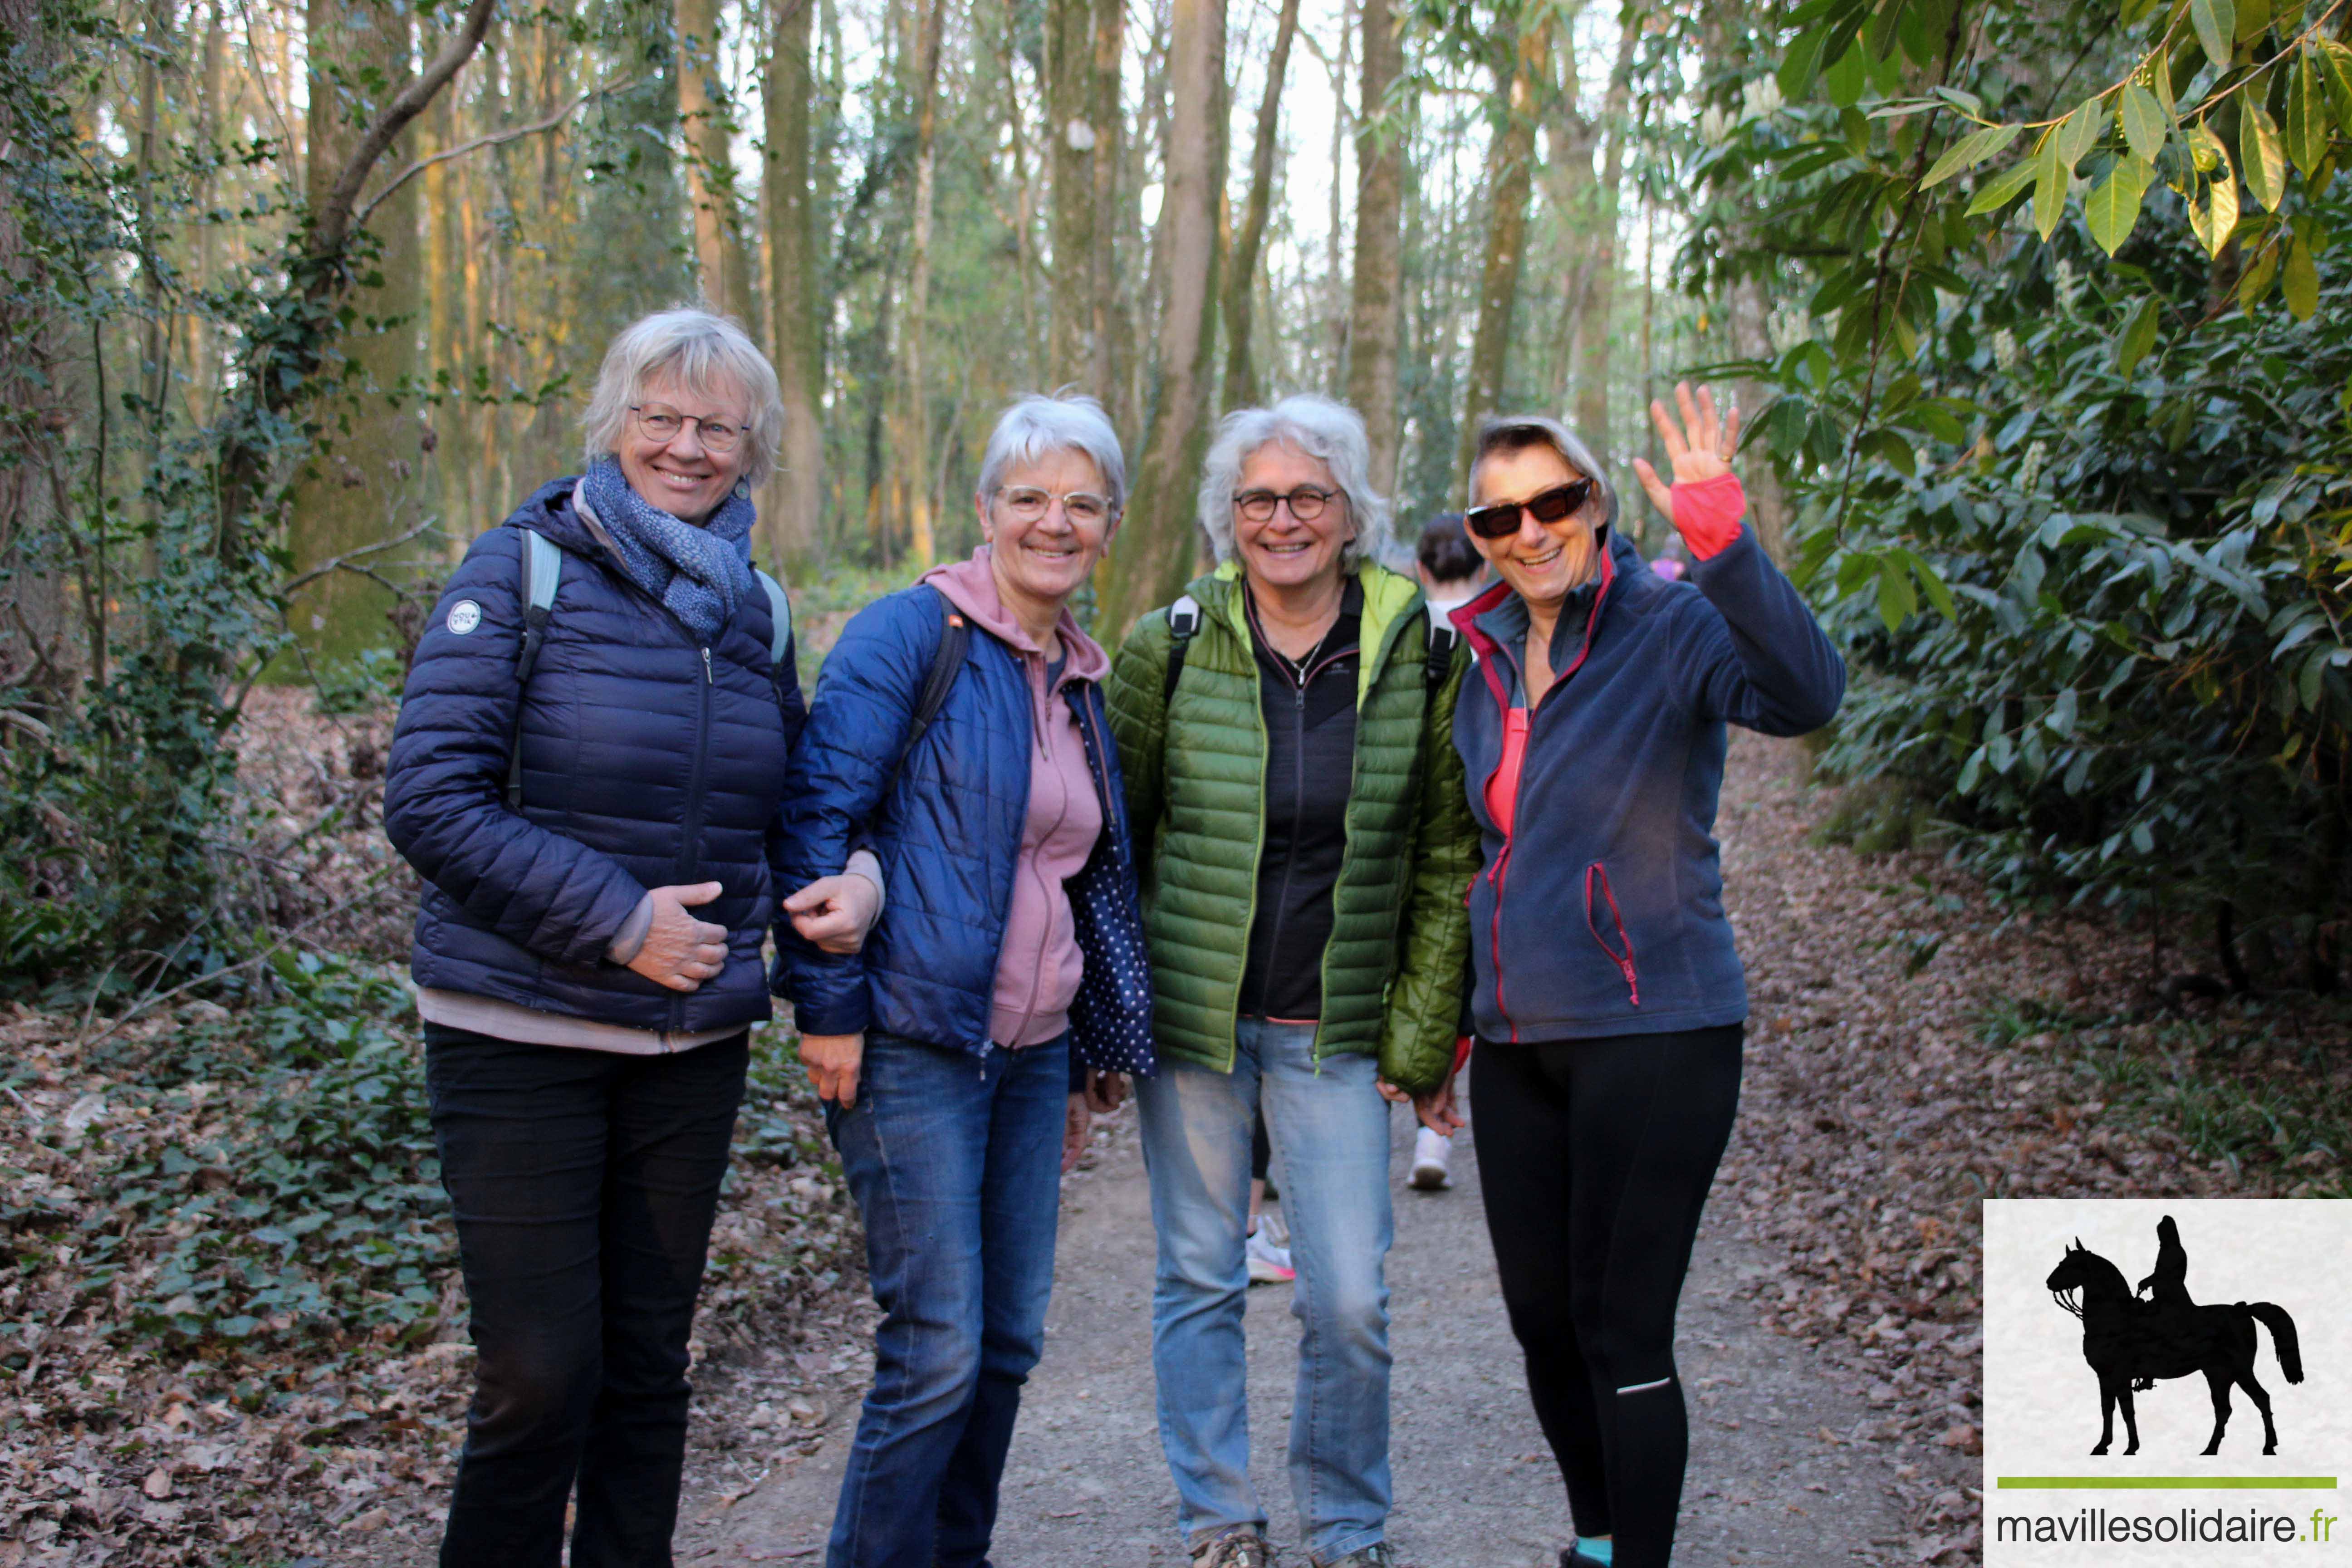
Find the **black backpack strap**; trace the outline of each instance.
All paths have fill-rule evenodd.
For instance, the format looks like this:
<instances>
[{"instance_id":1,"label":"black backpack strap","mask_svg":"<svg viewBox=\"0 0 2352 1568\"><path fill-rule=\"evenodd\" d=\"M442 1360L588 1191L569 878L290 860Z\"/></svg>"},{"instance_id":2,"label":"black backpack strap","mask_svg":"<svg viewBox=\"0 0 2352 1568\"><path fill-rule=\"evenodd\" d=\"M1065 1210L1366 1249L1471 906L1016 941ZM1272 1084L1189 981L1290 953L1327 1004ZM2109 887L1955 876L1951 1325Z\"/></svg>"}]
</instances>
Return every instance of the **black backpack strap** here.
<instances>
[{"instance_id":1,"label":"black backpack strap","mask_svg":"<svg viewBox=\"0 0 2352 1568\"><path fill-rule=\"evenodd\" d=\"M1454 652L1459 638L1458 631L1450 621L1433 610L1428 613L1428 626L1425 679L1427 693L1433 698L1442 689L1450 675Z\"/></svg>"},{"instance_id":2,"label":"black backpack strap","mask_svg":"<svg viewBox=\"0 0 2352 1568\"><path fill-rule=\"evenodd\" d=\"M1181 676L1191 641L1200 629L1202 614L1199 601L1186 594L1172 603L1166 613L1171 638L1171 647L1163 681L1163 706L1171 700Z\"/></svg>"},{"instance_id":3,"label":"black backpack strap","mask_svg":"<svg viewBox=\"0 0 2352 1568\"><path fill-rule=\"evenodd\" d=\"M913 721L898 763L900 769L940 711L964 662L971 637L968 621L941 594L942 630L916 705Z\"/></svg>"}]
</instances>

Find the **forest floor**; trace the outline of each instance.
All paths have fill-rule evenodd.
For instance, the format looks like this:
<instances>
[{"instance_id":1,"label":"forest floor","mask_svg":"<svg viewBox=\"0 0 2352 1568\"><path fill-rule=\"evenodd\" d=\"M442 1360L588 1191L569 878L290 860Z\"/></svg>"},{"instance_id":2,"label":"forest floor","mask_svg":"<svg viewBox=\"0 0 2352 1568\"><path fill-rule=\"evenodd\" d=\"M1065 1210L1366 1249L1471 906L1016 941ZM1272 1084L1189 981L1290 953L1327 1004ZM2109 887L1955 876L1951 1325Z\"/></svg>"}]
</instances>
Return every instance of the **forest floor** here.
<instances>
[{"instance_id":1,"label":"forest floor","mask_svg":"<svg viewBox=\"0 0 2352 1568\"><path fill-rule=\"evenodd\" d=\"M1997 1195L2341 1195L2352 1079L2342 1010L2282 1002L2163 1001L2158 969L2185 962L2099 920L2007 911L1928 851L1864 856L1824 838L1853 826L1842 792L1810 784L1801 748L1740 738L1721 812L1727 886L1755 1000L1744 1103L1684 1305L1683 1369L1694 1398L1685 1563L1963 1562L1978 1557L1979 1199ZM427 1563L460 1432L469 1357L396 970L398 914L363 920L320 894L321 921L369 961L289 947L243 995L163 998L113 1034L82 1005L0 1010L0 1565ZM698 1563L812 1559L871 1352L856 1230L782 1028L763 1036L705 1293L681 1560ZM1150 1250L1129 1116L1119 1117L1067 1185L1062 1288L1006 1485L1006 1559L1047 1563L1175 1553L1169 1486L1151 1439L1146 1335ZM1394 1288L1399 1542L1427 1568L1499 1543L1529 1561L1567 1536L1556 1476L1529 1420L1494 1289L1466 1138L1454 1192L1400 1195ZM273 716L286 792L351 806L319 856L323 887L352 885L383 868L367 799L383 735L366 721L319 725L292 709ZM1291 1529L1277 1457L1293 1335L1276 1289L1252 1304L1261 1479L1281 1536Z\"/></svg>"}]
</instances>

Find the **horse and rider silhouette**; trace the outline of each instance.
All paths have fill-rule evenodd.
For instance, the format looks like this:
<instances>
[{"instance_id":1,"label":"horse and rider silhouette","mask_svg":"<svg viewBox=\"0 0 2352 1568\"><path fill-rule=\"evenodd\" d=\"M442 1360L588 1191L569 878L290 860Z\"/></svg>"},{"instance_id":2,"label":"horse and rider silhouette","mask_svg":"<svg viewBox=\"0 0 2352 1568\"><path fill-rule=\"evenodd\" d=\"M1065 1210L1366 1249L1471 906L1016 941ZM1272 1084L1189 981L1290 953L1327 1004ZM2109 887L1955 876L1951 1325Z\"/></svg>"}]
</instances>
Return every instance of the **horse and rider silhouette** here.
<instances>
[{"instance_id":1,"label":"horse and rider silhouette","mask_svg":"<svg viewBox=\"0 0 2352 1568\"><path fill-rule=\"evenodd\" d=\"M2270 1330L2279 1363L2290 1384L2304 1380L2298 1337L2289 1312L2271 1302L2199 1306L2187 1289L2188 1256L2175 1221L2168 1215L2159 1221L2157 1267L2139 1285L2147 1300L2126 1286L2121 1270L2075 1240L2044 1282L2057 1304L2082 1321L2084 1357L2098 1377L2103 1430L2092 1455L2107 1455L2112 1442L2115 1413L2120 1405L2128 1435L2127 1456L2140 1449L2133 1394L2152 1388L2157 1380L2201 1374L2209 1384L2215 1422L2203 1455L2217 1454L2231 1415L2230 1387L2241 1386L2263 1417L2265 1456L2276 1454L2277 1438L2269 1395L2253 1375L2258 1322Z\"/></svg>"}]
</instances>

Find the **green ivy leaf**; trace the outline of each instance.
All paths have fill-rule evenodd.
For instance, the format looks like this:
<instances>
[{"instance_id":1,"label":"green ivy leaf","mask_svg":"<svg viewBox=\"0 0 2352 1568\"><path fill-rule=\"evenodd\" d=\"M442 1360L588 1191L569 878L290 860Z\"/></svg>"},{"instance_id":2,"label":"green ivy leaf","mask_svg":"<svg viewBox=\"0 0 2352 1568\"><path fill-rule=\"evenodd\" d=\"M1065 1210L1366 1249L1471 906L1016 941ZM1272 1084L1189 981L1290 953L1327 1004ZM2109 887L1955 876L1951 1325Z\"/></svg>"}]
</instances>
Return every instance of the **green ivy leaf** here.
<instances>
[{"instance_id":1,"label":"green ivy leaf","mask_svg":"<svg viewBox=\"0 0 2352 1568\"><path fill-rule=\"evenodd\" d=\"M2140 300L2127 317L2117 337L2115 361L2119 374L2128 376L2154 347L2160 321L2161 307L2158 300L2152 294Z\"/></svg>"},{"instance_id":2,"label":"green ivy leaf","mask_svg":"<svg viewBox=\"0 0 2352 1568\"><path fill-rule=\"evenodd\" d=\"M2319 284L2312 247L2303 242L2291 246L2282 270L2282 292L2289 311L2298 321L2308 321L2315 310L2318 302Z\"/></svg>"},{"instance_id":3,"label":"green ivy leaf","mask_svg":"<svg viewBox=\"0 0 2352 1568\"><path fill-rule=\"evenodd\" d=\"M2055 139L2059 159L2067 175L2071 177L2081 162L2096 143L2105 121L2099 101L2096 98L2084 101L2069 113L2057 129Z\"/></svg>"},{"instance_id":4,"label":"green ivy leaf","mask_svg":"<svg viewBox=\"0 0 2352 1568\"><path fill-rule=\"evenodd\" d=\"M2141 210L2143 197L2154 175L2153 164L2135 159L2120 160L2086 198L2086 217L2091 237L2111 258L2132 232Z\"/></svg>"},{"instance_id":5,"label":"green ivy leaf","mask_svg":"<svg viewBox=\"0 0 2352 1568\"><path fill-rule=\"evenodd\" d=\"M2236 12L2232 0L2190 0L2189 15L2199 42L2208 58L2220 68L2226 68L2231 57L2236 21Z\"/></svg>"},{"instance_id":6,"label":"green ivy leaf","mask_svg":"<svg viewBox=\"0 0 2352 1568\"><path fill-rule=\"evenodd\" d=\"M2060 132L2045 137L2035 168L2034 177L2036 185L2033 205L2033 220L2038 234L2046 243L2063 216L2071 168L2063 161L2060 145L2064 129L2062 125Z\"/></svg>"},{"instance_id":7,"label":"green ivy leaf","mask_svg":"<svg viewBox=\"0 0 2352 1568\"><path fill-rule=\"evenodd\" d=\"M2016 125L1997 125L1978 130L1956 142L1934 164L1919 184L1922 191L1934 187L1959 173L1974 167L2004 149L2014 141L2021 128Z\"/></svg>"},{"instance_id":8,"label":"green ivy leaf","mask_svg":"<svg viewBox=\"0 0 2352 1568\"><path fill-rule=\"evenodd\" d=\"M2144 162L2154 163L2166 139L2168 117L2149 89L2135 81L2126 86L2120 96L2117 113L2120 127L2134 156Z\"/></svg>"},{"instance_id":9,"label":"green ivy leaf","mask_svg":"<svg viewBox=\"0 0 2352 1568\"><path fill-rule=\"evenodd\" d=\"M2249 191L2265 210L2276 211L2285 193L2284 156L2277 126L2252 94L2240 94L2241 137L2240 147L2242 167Z\"/></svg>"},{"instance_id":10,"label":"green ivy leaf","mask_svg":"<svg viewBox=\"0 0 2352 1568\"><path fill-rule=\"evenodd\" d=\"M2285 153L2308 179L2326 157L2330 138L2324 89L2320 79L2317 49L2308 45L2298 51L2289 80L2285 123Z\"/></svg>"},{"instance_id":11,"label":"green ivy leaf","mask_svg":"<svg viewBox=\"0 0 2352 1568\"><path fill-rule=\"evenodd\" d=\"M2013 166L1979 189L1966 209L1967 216L1975 216L1996 211L2009 205L2033 182L2036 171L2036 160L2029 158Z\"/></svg>"}]
</instances>

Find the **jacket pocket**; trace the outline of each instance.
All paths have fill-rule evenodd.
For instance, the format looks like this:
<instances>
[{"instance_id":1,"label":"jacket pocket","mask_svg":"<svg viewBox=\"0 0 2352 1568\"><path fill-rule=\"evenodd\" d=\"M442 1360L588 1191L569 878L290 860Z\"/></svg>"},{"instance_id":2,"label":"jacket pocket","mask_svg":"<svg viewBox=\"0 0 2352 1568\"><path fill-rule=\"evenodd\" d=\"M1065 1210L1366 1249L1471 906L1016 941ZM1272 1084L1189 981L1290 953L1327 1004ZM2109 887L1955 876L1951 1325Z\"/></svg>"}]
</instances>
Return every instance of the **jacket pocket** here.
<instances>
[{"instance_id":1,"label":"jacket pocket","mask_svg":"<svg viewBox=\"0 0 2352 1568\"><path fill-rule=\"evenodd\" d=\"M1630 1005L1639 1008L1638 975L1633 946L1610 885L1604 863L1595 859L1585 868L1583 888L1589 931L1601 949L1617 967L1628 986ZM1601 921L1605 912L1607 930Z\"/></svg>"}]
</instances>

